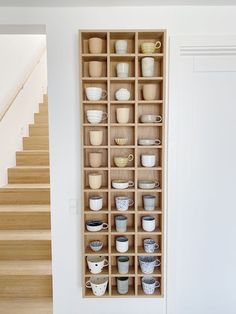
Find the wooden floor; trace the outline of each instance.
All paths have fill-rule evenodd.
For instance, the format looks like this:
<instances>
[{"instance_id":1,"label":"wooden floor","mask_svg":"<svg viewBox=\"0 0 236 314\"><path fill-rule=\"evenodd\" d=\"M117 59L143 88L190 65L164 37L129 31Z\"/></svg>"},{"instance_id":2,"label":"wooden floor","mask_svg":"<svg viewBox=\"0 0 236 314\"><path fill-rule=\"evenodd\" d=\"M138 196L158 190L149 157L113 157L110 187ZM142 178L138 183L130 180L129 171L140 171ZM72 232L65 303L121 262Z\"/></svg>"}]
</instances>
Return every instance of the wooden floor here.
<instances>
[{"instance_id":1,"label":"wooden floor","mask_svg":"<svg viewBox=\"0 0 236 314\"><path fill-rule=\"evenodd\" d=\"M28 298L30 299L24 298L16 299L8 298L3 298L5 299L0 299L0 314L52 314L52 299L50 298L34 298L36 299Z\"/></svg>"}]
</instances>

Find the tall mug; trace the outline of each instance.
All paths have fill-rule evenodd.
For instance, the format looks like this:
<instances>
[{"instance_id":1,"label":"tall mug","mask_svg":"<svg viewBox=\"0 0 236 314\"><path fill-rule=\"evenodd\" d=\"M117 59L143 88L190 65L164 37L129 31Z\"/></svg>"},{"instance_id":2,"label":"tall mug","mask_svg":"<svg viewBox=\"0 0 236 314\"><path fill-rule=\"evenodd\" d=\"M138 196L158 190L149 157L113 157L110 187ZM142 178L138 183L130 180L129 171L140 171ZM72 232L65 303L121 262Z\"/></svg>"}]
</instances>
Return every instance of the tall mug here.
<instances>
[{"instance_id":1,"label":"tall mug","mask_svg":"<svg viewBox=\"0 0 236 314\"><path fill-rule=\"evenodd\" d=\"M123 108L117 108L116 110L116 114L117 122L120 123L128 123L129 119L129 114L130 110L129 108L125 108L121 107Z\"/></svg>"}]
</instances>

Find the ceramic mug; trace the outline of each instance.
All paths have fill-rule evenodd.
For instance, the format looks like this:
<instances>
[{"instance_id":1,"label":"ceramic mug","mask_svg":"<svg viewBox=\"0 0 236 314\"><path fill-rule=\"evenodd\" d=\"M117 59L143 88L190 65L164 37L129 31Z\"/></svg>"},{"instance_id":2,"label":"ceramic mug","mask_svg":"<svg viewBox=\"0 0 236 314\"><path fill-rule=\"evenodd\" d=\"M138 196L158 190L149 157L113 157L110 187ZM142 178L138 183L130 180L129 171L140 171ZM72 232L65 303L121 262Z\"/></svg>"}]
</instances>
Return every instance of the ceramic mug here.
<instances>
[{"instance_id":1,"label":"ceramic mug","mask_svg":"<svg viewBox=\"0 0 236 314\"><path fill-rule=\"evenodd\" d=\"M140 120L143 123L161 123L162 121L162 117L159 115L154 115L148 114L146 115L141 115Z\"/></svg>"},{"instance_id":2,"label":"ceramic mug","mask_svg":"<svg viewBox=\"0 0 236 314\"><path fill-rule=\"evenodd\" d=\"M97 196L90 196L89 199L89 206L90 210L97 211L101 210L103 206L103 197Z\"/></svg>"},{"instance_id":3,"label":"ceramic mug","mask_svg":"<svg viewBox=\"0 0 236 314\"><path fill-rule=\"evenodd\" d=\"M94 131L89 131L89 136L90 142L92 146L100 146L102 144L103 140L103 131L101 130L92 130Z\"/></svg>"},{"instance_id":4,"label":"ceramic mug","mask_svg":"<svg viewBox=\"0 0 236 314\"><path fill-rule=\"evenodd\" d=\"M122 233L127 231L127 225L128 219L127 217L122 215L119 215L115 217L115 222L116 230L117 232L121 232Z\"/></svg>"},{"instance_id":5,"label":"ceramic mug","mask_svg":"<svg viewBox=\"0 0 236 314\"><path fill-rule=\"evenodd\" d=\"M120 156L114 157L114 163L116 166L121 168L127 166L128 162L133 161L134 157L132 154L129 154L128 157L122 157Z\"/></svg>"},{"instance_id":6,"label":"ceramic mug","mask_svg":"<svg viewBox=\"0 0 236 314\"><path fill-rule=\"evenodd\" d=\"M156 258L158 257L152 256L139 256L139 263L142 273L146 274L150 274L154 272L155 267L159 267L161 263L159 259Z\"/></svg>"},{"instance_id":7,"label":"ceramic mug","mask_svg":"<svg viewBox=\"0 0 236 314\"><path fill-rule=\"evenodd\" d=\"M126 196L117 196L116 198L115 196L116 209L119 211L127 211L130 206L134 205L134 201L130 198Z\"/></svg>"},{"instance_id":8,"label":"ceramic mug","mask_svg":"<svg viewBox=\"0 0 236 314\"><path fill-rule=\"evenodd\" d=\"M88 256L87 258L87 262L88 268L90 272L90 273L95 274L101 273L104 267L107 267L109 264L107 259L104 258L106 257L100 256Z\"/></svg>"},{"instance_id":9,"label":"ceramic mug","mask_svg":"<svg viewBox=\"0 0 236 314\"><path fill-rule=\"evenodd\" d=\"M124 54L127 53L128 44L127 40L116 40L115 45L115 49L116 53L120 54Z\"/></svg>"},{"instance_id":10,"label":"ceramic mug","mask_svg":"<svg viewBox=\"0 0 236 314\"><path fill-rule=\"evenodd\" d=\"M117 258L118 272L120 274L127 274L129 271L129 257L127 256L120 256Z\"/></svg>"},{"instance_id":11,"label":"ceramic mug","mask_svg":"<svg viewBox=\"0 0 236 314\"><path fill-rule=\"evenodd\" d=\"M102 162L102 153L98 152L93 152L95 153L89 153L89 163L92 168L99 168L101 166Z\"/></svg>"},{"instance_id":12,"label":"ceramic mug","mask_svg":"<svg viewBox=\"0 0 236 314\"><path fill-rule=\"evenodd\" d=\"M101 38L93 37L88 40L89 48L89 52L93 54L98 54L102 53L102 46L103 40Z\"/></svg>"},{"instance_id":13,"label":"ceramic mug","mask_svg":"<svg viewBox=\"0 0 236 314\"><path fill-rule=\"evenodd\" d=\"M144 84L143 87L143 96L144 100L154 100L156 99L157 89L157 85L155 84Z\"/></svg>"},{"instance_id":14,"label":"ceramic mug","mask_svg":"<svg viewBox=\"0 0 236 314\"><path fill-rule=\"evenodd\" d=\"M128 123L129 119L129 115L130 109L128 108L121 107L123 108L117 108L116 111L116 118L118 123Z\"/></svg>"},{"instance_id":15,"label":"ceramic mug","mask_svg":"<svg viewBox=\"0 0 236 314\"><path fill-rule=\"evenodd\" d=\"M103 121L104 120L106 120L108 115L106 114L108 113L101 111L103 110L87 110L86 113L87 119L89 123L93 124L97 124Z\"/></svg>"},{"instance_id":16,"label":"ceramic mug","mask_svg":"<svg viewBox=\"0 0 236 314\"><path fill-rule=\"evenodd\" d=\"M154 155L143 155L145 154L141 155L141 163L143 167L154 167L156 162L156 156Z\"/></svg>"},{"instance_id":17,"label":"ceramic mug","mask_svg":"<svg viewBox=\"0 0 236 314\"><path fill-rule=\"evenodd\" d=\"M127 277L117 277L117 289L118 293L123 295L128 293L129 289L129 278Z\"/></svg>"},{"instance_id":18,"label":"ceramic mug","mask_svg":"<svg viewBox=\"0 0 236 314\"><path fill-rule=\"evenodd\" d=\"M150 57L144 57L146 58L142 58L141 65L142 63L142 76L145 77L153 77L154 75L154 58Z\"/></svg>"},{"instance_id":19,"label":"ceramic mug","mask_svg":"<svg viewBox=\"0 0 236 314\"><path fill-rule=\"evenodd\" d=\"M102 75L102 62L98 61L90 61L89 64L89 76L92 77L101 77Z\"/></svg>"},{"instance_id":20,"label":"ceramic mug","mask_svg":"<svg viewBox=\"0 0 236 314\"><path fill-rule=\"evenodd\" d=\"M149 232L153 232L155 230L156 226L156 221L154 217L150 216L143 216L142 219L142 226L143 230Z\"/></svg>"},{"instance_id":21,"label":"ceramic mug","mask_svg":"<svg viewBox=\"0 0 236 314\"><path fill-rule=\"evenodd\" d=\"M99 189L102 185L102 174L96 173L92 173L88 175L89 181L89 185L90 189L95 189L93 190Z\"/></svg>"},{"instance_id":22,"label":"ceramic mug","mask_svg":"<svg viewBox=\"0 0 236 314\"><path fill-rule=\"evenodd\" d=\"M124 78L128 77L129 75L129 63L119 62L121 63L117 63L116 68L117 73L117 77Z\"/></svg>"},{"instance_id":23,"label":"ceramic mug","mask_svg":"<svg viewBox=\"0 0 236 314\"><path fill-rule=\"evenodd\" d=\"M112 187L116 189L128 189L130 187L134 187L134 183L133 181L121 180L113 180L112 183Z\"/></svg>"},{"instance_id":24,"label":"ceramic mug","mask_svg":"<svg viewBox=\"0 0 236 314\"><path fill-rule=\"evenodd\" d=\"M107 288L108 282L108 277L95 276L91 276L93 277L90 277L89 281L86 282L86 288L91 289L92 289L93 294L96 296L103 296L105 293Z\"/></svg>"},{"instance_id":25,"label":"ceramic mug","mask_svg":"<svg viewBox=\"0 0 236 314\"><path fill-rule=\"evenodd\" d=\"M159 145L161 144L161 141L158 139L138 139L138 145L146 146Z\"/></svg>"},{"instance_id":26,"label":"ceramic mug","mask_svg":"<svg viewBox=\"0 0 236 314\"><path fill-rule=\"evenodd\" d=\"M120 236L116 238L116 250L120 253L124 253L128 251L129 247L129 242L128 238L123 236Z\"/></svg>"},{"instance_id":27,"label":"ceramic mug","mask_svg":"<svg viewBox=\"0 0 236 314\"><path fill-rule=\"evenodd\" d=\"M155 208L156 197L152 195L145 195L143 196L144 210L148 211L152 211L156 209Z\"/></svg>"},{"instance_id":28,"label":"ceramic mug","mask_svg":"<svg viewBox=\"0 0 236 314\"><path fill-rule=\"evenodd\" d=\"M144 249L146 253L154 253L156 249L157 250L159 248L159 244L158 244L152 239L144 239Z\"/></svg>"},{"instance_id":29,"label":"ceramic mug","mask_svg":"<svg viewBox=\"0 0 236 314\"><path fill-rule=\"evenodd\" d=\"M108 229L108 224L106 223L104 223L100 220L90 220L86 221L86 227L88 231L93 232L97 232L103 230Z\"/></svg>"},{"instance_id":30,"label":"ceramic mug","mask_svg":"<svg viewBox=\"0 0 236 314\"><path fill-rule=\"evenodd\" d=\"M101 88L99 87L86 87L85 90L86 96L88 100L93 101L100 101L98 100L102 99L106 98L107 94L107 92Z\"/></svg>"},{"instance_id":31,"label":"ceramic mug","mask_svg":"<svg viewBox=\"0 0 236 314\"><path fill-rule=\"evenodd\" d=\"M141 49L142 53L148 54L149 53L154 53L159 49L161 48L161 41L156 41L155 43L151 42L145 42L141 44Z\"/></svg>"},{"instance_id":32,"label":"ceramic mug","mask_svg":"<svg viewBox=\"0 0 236 314\"><path fill-rule=\"evenodd\" d=\"M156 280L154 279L156 278L150 277L143 277L142 280L142 286L144 293L149 295L154 294L155 290L156 289L160 287L160 282Z\"/></svg>"},{"instance_id":33,"label":"ceramic mug","mask_svg":"<svg viewBox=\"0 0 236 314\"><path fill-rule=\"evenodd\" d=\"M91 241L89 245L92 251L97 252L99 252L101 250L103 246L103 242L98 240L93 240L95 241Z\"/></svg>"},{"instance_id":34,"label":"ceramic mug","mask_svg":"<svg viewBox=\"0 0 236 314\"><path fill-rule=\"evenodd\" d=\"M129 90L125 88L121 88L119 89L115 92L115 96L116 100L121 101L125 101L129 100L131 95Z\"/></svg>"},{"instance_id":35,"label":"ceramic mug","mask_svg":"<svg viewBox=\"0 0 236 314\"><path fill-rule=\"evenodd\" d=\"M138 180L138 187L141 189L154 189L160 187L160 183L158 181L148 180Z\"/></svg>"}]
</instances>

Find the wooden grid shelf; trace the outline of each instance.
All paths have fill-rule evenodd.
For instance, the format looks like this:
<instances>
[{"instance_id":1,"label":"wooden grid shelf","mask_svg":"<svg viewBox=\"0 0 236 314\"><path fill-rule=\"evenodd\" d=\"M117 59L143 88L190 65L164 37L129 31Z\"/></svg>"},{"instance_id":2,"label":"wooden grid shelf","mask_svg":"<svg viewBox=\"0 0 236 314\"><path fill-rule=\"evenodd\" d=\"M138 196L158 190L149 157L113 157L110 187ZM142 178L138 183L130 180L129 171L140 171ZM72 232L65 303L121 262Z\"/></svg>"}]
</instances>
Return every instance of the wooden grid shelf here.
<instances>
[{"instance_id":1,"label":"wooden grid shelf","mask_svg":"<svg viewBox=\"0 0 236 314\"><path fill-rule=\"evenodd\" d=\"M163 254L164 242L164 175L165 167L164 163L165 131L165 94L166 74L165 70L166 54L166 30L145 30L141 31L131 30L103 30L87 31L80 31L80 89L82 144L82 221L83 243L82 247L83 269L82 275L83 297L87 298L128 297L156 298L163 297L164 283L164 258ZM160 288L155 289L154 293L150 295L145 293L142 286L142 278L146 276L141 270L139 263L140 256L150 256L161 261L161 265L155 268L151 276L160 283ZM96 296L91 288L85 286L90 279L103 280L103 276L107 278L108 282L105 292L100 296ZM92 274L87 263L87 258L99 258L108 260L108 266L103 268L98 274ZM128 250L123 253L117 252L116 241L119 236L127 237L129 243ZM161 46L155 53L142 53L142 45L147 42L155 43L161 41ZM129 268L127 274L119 273L118 259L121 255L129 258ZM122 277L128 277L129 291L125 295L118 292L117 281ZM144 77L143 58L150 57L153 63L153 75ZM143 220L145 216L150 216L155 219L155 228L152 232L148 232L143 229ZM103 92L99 100L88 99L89 87L98 87ZM144 248L144 239L153 239L158 246L153 253L147 253ZM125 210L119 210L117 197L129 197L129 202L134 202ZM157 115L163 118L156 123L142 123L141 115ZM152 189L142 189L138 187L141 180L146 181L159 182L160 186ZM120 232L116 224L117 215L127 219L127 228L125 232ZM130 92L130 98L126 100L120 100L116 99L116 93L122 87ZM146 85L155 85L155 96L150 99L145 98L144 91ZM155 164L149 167L145 167L142 160L144 154L155 156ZM133 157L124 167L117 167L115 157L127 158L131 153ZM105 115L104 119L100 118L91 123L88 110L99 110L99 114ZM133 184L127 188L114 188L112 182L117 180L122 180L127 183L132 180ZM125 40L127 45L126 53L116 53L117 40ZM94 252L90 246L92 241L97 241L103 242L102 250ZM144 196L154 197L154 204L151 209L145 208ZM119 75L117 66L121 62L129 71L128 76ZM92 222L99 225L103 224L103 228L98 231L88 231L87 226ZM155 145L138 145L140 139L150 139L155 140ZM98 131L94 138L98 140L98 133L102 130L102 139L99 144L91 140L93 131ZM118 111L129 111L128 119L118 120ZM91 38L95 38L96 43L95 48L96 53L90 53L91 47ZM116 141L120 138L127 138L125 145L117 145ZM101 50L97 48L101 43ZM91 70L95 66L95 73Z\"/></svg>"}]
</instances>

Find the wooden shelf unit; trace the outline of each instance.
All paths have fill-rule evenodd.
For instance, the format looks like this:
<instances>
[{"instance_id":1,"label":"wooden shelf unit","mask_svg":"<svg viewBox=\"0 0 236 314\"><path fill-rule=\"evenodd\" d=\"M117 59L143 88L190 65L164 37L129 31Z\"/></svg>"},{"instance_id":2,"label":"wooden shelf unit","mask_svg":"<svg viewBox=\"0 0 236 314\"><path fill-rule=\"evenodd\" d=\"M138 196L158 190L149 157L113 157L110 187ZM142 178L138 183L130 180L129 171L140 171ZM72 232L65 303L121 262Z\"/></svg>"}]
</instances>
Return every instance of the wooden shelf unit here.
<instances>
[{"instance_id":1,"label":"wooden shelf unit","mask_svg":"<svg viewBox=\"0 0 236 314\"><path fill-rule=\"evenodd\" d=\"M81 207L82 213L82 262L83 268L82 275L83 297L96 298L91 289L85 288L85 284L93 274L89 273L86 260L86 256L103 256L108 259L109 265L99 274L94 276L107 276L109 280L106 293L98 298L115 297L163 297L164 283L164 242L164 173L165 169L164 160L165 134L164 130L166 122L165 117L165 90L166 74L165 70L166 56L166 30L82 30L80 34L80 90L82 145L81 163L82 193ZM144 255L152 255L161 260L161 265L155 268L154 273L150 275L160 282L160 286L152 295L148 295L143 292L141 279L145 276L141 271L138 261L138 257ZM98 101L91 101L86 98L85 87L101 87L107 91L107 97ZM97 124L90 124L86 117L86 112L89 108L105 111L108 119ZM142 77L141 59L145 57L154 57L154 77ZM124 212L118 211L115 205L115 196L128 196L134 200L134 205ZM86 223L87 219L97 219L108 223L108 229L97 232L90 232L86 230ZM88 174L94 172L103 173L103 184L101 188L93 191L88 184ZM96 54L89 54L88 39L94 37L100 37L103 41L102 53ZM123 235L129 237L129 250L125 253L117 253L115 246L115 240L118 235ZM128 275L118 274L117 261L117 256L130 256L130 266ZM156 229L152 232L143 231L141 220L143 215L151 215L155 217L157 222ZM102 146L92 146L89 140L89 130L102 130L105 134ZM144 84L156 84L157 88L156 99L148 101L144 99L141 90ZM162 46L156 53L147 54L141 53L141 43L146 42L155 42L161 40ZM128 217L128 228L126 233L118 233L115 228L115 215L124 215ZM116 122L116 109L120 107L126 107L130 109L129 121L123 125ZM129 292L123 296L118 293L116 285L116 279L123 276L129 278ZM89 61L102 61L102 77L89 77ZM101 167L97 168L90 167L88 155L92 152L103 152L103 161ZM130 76L126 78L119 78L116 74L116 65L119 61L129 63ZM133 180L134 187L122 190L112 188L111 181L115 179ZM114 156L128 156L131 152L135 159L124 168L118 168L114 163ZM103 196L103 208L99 211L93 211L89 209L89 196ZM140 159L143 153L156 155L156 166L149 168L142 167ZM153 238L159 245L159 249L152 254L144 252L143 241L147 238ZM146 180L157 180L161 183L159 188L151 189L138 189L138 180ZM148 195L156 196L156 205L155 210L151 211L144 210L143 195ZM141 114L153 114L162 116L162 123L140 123ZM119 101L115 99L115 91L120 88L127 88L131 93L131 98L127 101ZM115 49L115 42L119 39L124 39L128 41L128 51L124 54L116 54ZM138 145L138 138L152 138L161 140L161 145L142 146ZM88 245L93 240L100 240L105 244L100 252L93 252ZM128 143L122 146L116 144L114 140L117 137L128 137Z\"/></svg>"}]
</instances>

